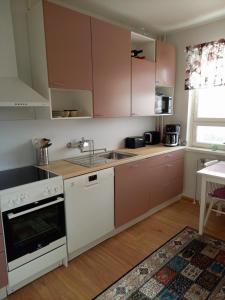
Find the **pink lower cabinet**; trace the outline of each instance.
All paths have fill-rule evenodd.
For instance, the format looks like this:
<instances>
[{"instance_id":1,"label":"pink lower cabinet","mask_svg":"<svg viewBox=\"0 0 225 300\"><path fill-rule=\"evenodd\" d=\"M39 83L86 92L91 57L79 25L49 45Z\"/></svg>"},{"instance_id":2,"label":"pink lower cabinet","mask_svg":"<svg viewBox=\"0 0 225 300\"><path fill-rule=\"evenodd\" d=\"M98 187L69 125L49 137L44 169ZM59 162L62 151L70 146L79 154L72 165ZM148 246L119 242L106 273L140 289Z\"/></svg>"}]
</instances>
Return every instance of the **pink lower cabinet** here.
<instances>
[{"instance_id":1,"label":"pink lower cabinet","mask_svg":"<svg viewBox=\"0 0 225 300\"><path fill-rule=\"evenodd\" d=\"M183 189L183 184L184 162L184 150L180 150L167 154L161 155L154 157L148 159L147 161L149 176L151 183L150 193L151 203L151 207L157 206L166 201L182 193Z\"/></svg>"},{"instance_id":2,"label":"pink lower cabinet","mask_svg":"<svg viewBox=\"0 0 225 300\"><path fill-rule=\"evenodd\" d=\"M0 254L0 289L6 286L8 282L7 278L7 274L6 261L4 252L3 252L1 253Z\"/></svg>"},{"instance_id":3,"label":"pink lower cabinet","mask_svg":"<svg viewBox=\"0 0 225 300\"><path fill-rule=\"evenodd\" d=\"M170 153L161 155L131 163L120 165L115 168L115 227L118 227L136 218L149 210L182 193L183 189L183 175L184 153L181 149Z\"/></svg>"},{"instance_id":4,"label":"pink lower cabinet","mask_svg":"<svg viewBox=\"0 0 225 300\"><path fill-rule=\"evenodd\" d=\"M132 108L131 113L134 117L136 115L139 116L146 116L155 114L155 63L145 60L134 58L132 58L132 65L131 63L132 71Z\"/></svg>"},{"instance_id":5,"label":"pink lower cabinet","mask_svg":"<svg viewBox=\"0 0 225 300\"><path fill-rule=\"evenodd\" d=\"M148 211L150 207L149 188L148 169L144 159L139 161L121 165L115 168L115 227L118 227L126 223Z\"/></svg>"},{"instance_id":6,"label":"pink lower cabinet","mask_svg":"<svg viewBox=\"0 0 225 300\"><path fill-rule=\"evenodd\" d=\"M92 18L91 17L92 37L92 47L93 69L93 73L94 117L107 117L126 116L130 116L131 110L131 80L130 76L131 72L131 58L130 60L131 45L130 32L126 29Z\"/></svg>"},{"instance_id":7,"label":"pink lower cabinet","mask_svg":"<svg viewBox=\"0 0 225 300\"><path fill-rule=\"evenodd\" d=\"M184 159L182 158L175 160L166 162L156 165L152 165L154 158L150 158L148 163L149 169L149 177L151 181L150 195L151 203L152 208L163 203L164 202L182 193L183 189L183 171Z\"/></svg>"}]
</instances>

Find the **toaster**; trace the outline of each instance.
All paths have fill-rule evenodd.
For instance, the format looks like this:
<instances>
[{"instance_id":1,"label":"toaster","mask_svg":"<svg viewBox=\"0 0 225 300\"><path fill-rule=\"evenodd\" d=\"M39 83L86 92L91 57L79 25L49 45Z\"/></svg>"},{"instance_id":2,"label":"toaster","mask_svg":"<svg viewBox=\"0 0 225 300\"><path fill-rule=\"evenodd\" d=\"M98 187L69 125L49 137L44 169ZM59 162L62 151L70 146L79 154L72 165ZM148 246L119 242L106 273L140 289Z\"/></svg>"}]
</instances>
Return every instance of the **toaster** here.
<instances>
[{"instance_id":1,"label":"toaster","mask_svg":"<svg viewBox=\"0 0 225 300\"><path fill-rule=\"evenodd\" d=\"M160 132L158 131L148 131L150 132L145 132L144 134L145 144L148 145L152 145L160 143Z\"/></svg>"},{"instance_id":2,"label":"toaster","mask_svg":"<svg viewBox=\"0 0 225 300\"><path fill-rule=\"evenodd\" d=\"M145 147L145 142L144 137L140 136L134 136L130 137L127 137L125 140L125 147L128 148L132 148L132 149L136 148Z\"/></svg>"}]
</instances>

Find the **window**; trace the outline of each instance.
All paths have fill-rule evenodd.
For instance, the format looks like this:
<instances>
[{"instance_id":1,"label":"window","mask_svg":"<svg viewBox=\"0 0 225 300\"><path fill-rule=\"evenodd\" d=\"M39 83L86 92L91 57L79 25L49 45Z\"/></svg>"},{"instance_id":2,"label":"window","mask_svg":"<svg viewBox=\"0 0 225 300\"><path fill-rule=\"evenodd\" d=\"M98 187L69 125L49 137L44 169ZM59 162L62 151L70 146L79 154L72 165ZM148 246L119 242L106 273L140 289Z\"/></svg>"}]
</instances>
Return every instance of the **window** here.
<instances>
[{"instance_id":1,"label":"window","mask_svg":"<svg viewBox=\"0 0 225 300\"><path fill-rule=\"evenodd\" d=\"M192 96L192 109L191 120L190 120L192 132L191 136L192 144L193 146L197 146L210 148L215 147L219 149L225 149L225 87L223 86L221 87L215 87L207 89L196 89L191 92Z\"/></svg>"}]
</instances>

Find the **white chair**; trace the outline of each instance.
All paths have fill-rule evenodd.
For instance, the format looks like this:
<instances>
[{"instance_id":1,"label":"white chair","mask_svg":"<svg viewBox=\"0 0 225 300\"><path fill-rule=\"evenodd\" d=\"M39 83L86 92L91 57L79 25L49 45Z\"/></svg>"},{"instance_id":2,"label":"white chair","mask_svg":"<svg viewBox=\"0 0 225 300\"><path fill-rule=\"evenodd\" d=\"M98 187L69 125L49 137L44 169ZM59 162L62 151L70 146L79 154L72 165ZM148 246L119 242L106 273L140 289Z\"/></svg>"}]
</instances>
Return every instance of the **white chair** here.
<instances>
[{"instance_id":1,"label":"white chair","mask_svg":"<svg viewBox=\"0 0 225 300\"><path fill-rule=\"evenodd\" d=\"M225 214L225 212L223 212L222 208L225 203L225 186L222 186L215 183L208 183L210 184L210 188L208 192L208 195L210 202L206 215L204 223L205 226L207 222L211 211L217 213L218 216L222 215L220 214ZM206 162L203 167L207 167L212 165L218 162L218 160L211 160L213 161ZM216 205L217 209L214 208Z\"/></svg>"}]
</instances>

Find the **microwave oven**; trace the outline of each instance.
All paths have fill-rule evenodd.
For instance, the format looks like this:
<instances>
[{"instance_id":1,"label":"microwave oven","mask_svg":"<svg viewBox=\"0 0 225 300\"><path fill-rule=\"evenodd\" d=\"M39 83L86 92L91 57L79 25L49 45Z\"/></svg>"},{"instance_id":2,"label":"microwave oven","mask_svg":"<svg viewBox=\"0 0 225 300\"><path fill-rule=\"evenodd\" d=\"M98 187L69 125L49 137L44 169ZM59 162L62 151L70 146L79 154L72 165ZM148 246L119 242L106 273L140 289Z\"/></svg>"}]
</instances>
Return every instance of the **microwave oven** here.
<instances>
[{"instance_id":1,"label":"microwave oven","mask_svg":"<svg viewBox=\"0 0 225 300\"><path fill-rule=\"evenodd\" d=\"M172 112L172 97L163 95L156 95L155 104L155 113L158 114L171 114Z\"/></svg>"}]
</instances>

